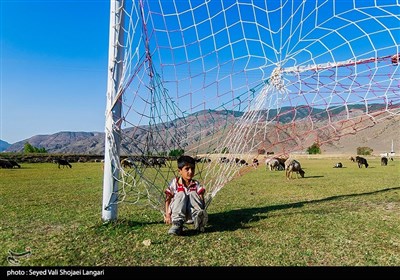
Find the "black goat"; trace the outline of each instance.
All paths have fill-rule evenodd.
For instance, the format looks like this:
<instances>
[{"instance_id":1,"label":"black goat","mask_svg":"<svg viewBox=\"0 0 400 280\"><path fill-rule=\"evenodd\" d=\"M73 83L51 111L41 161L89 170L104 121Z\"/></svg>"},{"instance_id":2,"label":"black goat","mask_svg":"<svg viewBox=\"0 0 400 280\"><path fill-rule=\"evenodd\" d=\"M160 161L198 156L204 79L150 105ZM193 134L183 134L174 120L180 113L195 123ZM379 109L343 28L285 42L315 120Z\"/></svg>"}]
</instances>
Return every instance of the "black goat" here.
<instances>
[{"instance_id":1,"label":"black goat","mask_svg":"<svg viewBox=\"0 0 400 280\"><path fill-rule=\"evenodd\" d=\"M382 157L381 160L381 165L383 166L387 166L388 162L388 158L386 157Z\"/></svg>"},{"instance_id":2,"label":"black goat","mask_svg":"<svg viewBox=\"0 0 400 280\"><path fill-rule=\"evenodd\" d=\"M21 167L21 165L17 163L17 162L13 160L9 160L9 161L12 165L12 167L22 168Z\"/></svg>"},{"instance_id":3,"label":"black goat","mask_svg":"<svg viewBox=\"0 0 400 280\"><path fill-rule=\"evenodd\" d=\"M72 168L72 166L67 160L61 159L57 159L56 162L58 164L58 168L60 168L60 166L63 166L63 169L65 166L69 166L67 167Z\"/></svg>"},{"instance_id":4,"label":"black goat","mask_svg":"<svg viewBox=\"0 0 400 280\"><path fill-rule=\"evenodd\" d=\"M3 168L13 168L13 166L10 162L9 160L4 159L0 159L0 167Z\"/></svg>"},{"instance_id":5,"label":"black goat","mask_svg":"<svg viewBox=\"0 0 400 280\"><path fill-rule=\"evenodd\" d=\"M363 164L366 167L364 168L368 168L369 164L368 164L366 159L362 157L358 156L357 155L355 159L357 163L359 168L361 168Z\"/></svg>"}]
</instances>

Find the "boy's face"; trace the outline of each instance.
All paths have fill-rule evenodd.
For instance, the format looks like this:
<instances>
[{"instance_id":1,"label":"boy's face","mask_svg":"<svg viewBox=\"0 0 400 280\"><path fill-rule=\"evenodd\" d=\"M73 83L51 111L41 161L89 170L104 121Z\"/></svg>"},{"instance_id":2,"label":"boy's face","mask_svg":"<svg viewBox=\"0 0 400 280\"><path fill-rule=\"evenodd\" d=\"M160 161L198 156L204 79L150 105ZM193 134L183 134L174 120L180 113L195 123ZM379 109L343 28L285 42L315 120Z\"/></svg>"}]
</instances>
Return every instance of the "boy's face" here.
<instances>
[{"instance_id":1,"label":"boy's face","mask_svg":"<svg viewBox=\"0 0 400 280\"><path fill-rule=\"evenodd\" d=\"M179 173L182 178L186 183L190 181L194 176L195 172L195 166L188 164L186 164L182 169L178 169L179 171Z\"/></svg>"}]
</instances>

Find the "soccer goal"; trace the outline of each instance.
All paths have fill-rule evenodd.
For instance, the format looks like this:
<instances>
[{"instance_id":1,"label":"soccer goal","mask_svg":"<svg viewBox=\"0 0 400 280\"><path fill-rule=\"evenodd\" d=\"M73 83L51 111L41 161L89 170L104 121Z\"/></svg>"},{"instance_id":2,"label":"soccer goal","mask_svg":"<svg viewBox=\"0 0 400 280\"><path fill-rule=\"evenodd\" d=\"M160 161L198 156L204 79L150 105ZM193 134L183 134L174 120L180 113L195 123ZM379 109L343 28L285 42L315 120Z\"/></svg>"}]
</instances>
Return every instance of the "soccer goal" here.
<instances>
[{"instance_id":1,"label":"soccer goal","mask_svg":"<svg viewBox=\"0 0 400 280\"><path fill-rule=\"evenodd\" d=\"M104 177L102 219L106 221L117 219L118 203L147 204L163 213L164 191L168 183L177 173L176 158L183 153L197 158L196 177L207 189L207 206L226 184L236 177L252 170L254 160L262 161L266 153L272 153L276 156L302 151L314 143L322 145L336 141L345 135L358 132L385 120L398 118L400 114L399 46L400 42L400 3L396 0L217 0L125 0L111 0L108 82L107 95Z\"/></svg>"}]
</instances>

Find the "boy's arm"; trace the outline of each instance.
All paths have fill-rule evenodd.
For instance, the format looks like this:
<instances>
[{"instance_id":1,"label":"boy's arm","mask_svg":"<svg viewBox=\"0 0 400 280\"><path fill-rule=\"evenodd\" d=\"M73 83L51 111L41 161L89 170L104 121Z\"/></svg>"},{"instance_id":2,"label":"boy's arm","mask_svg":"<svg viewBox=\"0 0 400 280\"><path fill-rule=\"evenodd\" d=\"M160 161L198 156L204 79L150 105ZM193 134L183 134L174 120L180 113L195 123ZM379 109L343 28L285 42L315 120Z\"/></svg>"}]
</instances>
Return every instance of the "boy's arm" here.
<instances>
[{"instance_id":1,"label":"boy's arm","mask_svg":"<svg viewBox=\"0 0 400 280\"><path fill-rule=\"evenodd\" d=\"M205 197L204 199L205 193L206 191L204 187L201 186L199 187L197 192L200 198L203 202L204 204L205 202Z\"/></svg>"},{"instance_id":2,"label":"boy's arm","mask_svg":"<svg viewBox=\"0 0 400 280\"><path fill-rule=\"evenodd\" d=\"M166 187L165 193L166 197L165 202L165 209L164 222L167 224L171 224L172 222L171 215L171 211L170 206L173 196L174 196L173 185L175 181L173 179L167 188Z\"/></svg>"},{"instance_id":3,"label":"boy's arm","mask_svg":"<svg viewBox=\"0 0 400 280\"><path fill-rule=\"evenodd\" d=\"M170 224L172 223L171 218L170 208L169 208L171 201L172 197L171 196L167 194L165 202L165 210L164 221L166 224Z\"/></svg>"}]
</instances>

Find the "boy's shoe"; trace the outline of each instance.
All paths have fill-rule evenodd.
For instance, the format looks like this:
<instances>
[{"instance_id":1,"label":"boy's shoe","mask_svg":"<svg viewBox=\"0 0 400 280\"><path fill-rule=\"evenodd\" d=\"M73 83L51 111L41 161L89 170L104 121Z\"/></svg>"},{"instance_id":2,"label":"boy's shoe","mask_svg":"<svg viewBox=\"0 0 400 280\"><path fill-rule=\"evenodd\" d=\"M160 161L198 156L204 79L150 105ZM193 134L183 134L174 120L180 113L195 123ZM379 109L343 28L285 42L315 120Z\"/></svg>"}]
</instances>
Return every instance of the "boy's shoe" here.
<instances>
[{"instance_id":1,"label":"boy's shoe","mask_svg":"<svg viewBox=\"0 0 400 280\"><path fill-rule=\"evenodd\" d=\"M183 230L182 222L178 221L177 222L173 222L172 226L171 227L168 232L168 234L174 235L178 235L178 236L182 234L182 228Z\"/></svg>"},{"instance_id":2,"label":"boy's shoe","mask_svg":"<svg viewBox=\"0 0 400 280\"><path fill-rule=\"evenodd\" d=\"M208 220L208 216L205 210L200 210L197 215L194 219L194 226L195 230L199 231L200 232L204 232L205 228L206 225Z\"/></svg>"}]
</instances>

